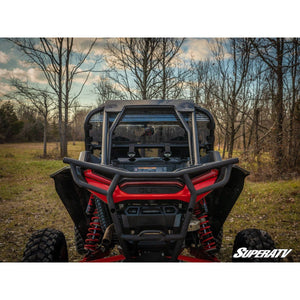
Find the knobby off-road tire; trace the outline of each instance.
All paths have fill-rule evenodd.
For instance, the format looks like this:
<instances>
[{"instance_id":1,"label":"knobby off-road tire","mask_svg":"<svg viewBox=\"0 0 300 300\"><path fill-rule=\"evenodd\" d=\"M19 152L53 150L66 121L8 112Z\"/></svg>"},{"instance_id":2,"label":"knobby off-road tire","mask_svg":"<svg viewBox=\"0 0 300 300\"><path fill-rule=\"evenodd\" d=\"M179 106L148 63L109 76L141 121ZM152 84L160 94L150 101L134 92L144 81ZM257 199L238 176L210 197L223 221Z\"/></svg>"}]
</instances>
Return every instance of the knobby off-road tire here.
<instances>
[{"instance_id":1,"label":"knobby off-road tire","mask_svg":"<svg viewBox=\"0 0 300 300\"><path fill-rule=\"evenodd\" d=\"M76 226L74 226L74 234L75 244L76 250L78 254L83 255L87 253L87 251L88 250L84 249L84 241L81 236Z\"/></svg>"},{"instance_id":2,"label":"knobby off-road tire","mask_svg":"<svg viewBox=\"0 0 300 300\"><path fill-rule=\"evenodd\" d=\"M64 234L60 231L53 229L48 228L36 231L30 238L25 248L22 261L25 262L68 262L68 257L67 246Z\"/></svg>"},{"instance_id":3,"label":"knobby off-road tire","mask_svg":"<svg viewBox=\"0 0 300 300\"><path fill-rule=\"evenodd\" d=\"M233 258L233 254L235 254L239 248L245 247L248 250L271 250L276 249L274 242L268 233L262 230L256 229L246 229L241 231L237 234L235 239L232 253L232 261L235 262L278 262L281 260L278 258L253 258L255 257L247 258Z\"/></svg>"}]
</instances>

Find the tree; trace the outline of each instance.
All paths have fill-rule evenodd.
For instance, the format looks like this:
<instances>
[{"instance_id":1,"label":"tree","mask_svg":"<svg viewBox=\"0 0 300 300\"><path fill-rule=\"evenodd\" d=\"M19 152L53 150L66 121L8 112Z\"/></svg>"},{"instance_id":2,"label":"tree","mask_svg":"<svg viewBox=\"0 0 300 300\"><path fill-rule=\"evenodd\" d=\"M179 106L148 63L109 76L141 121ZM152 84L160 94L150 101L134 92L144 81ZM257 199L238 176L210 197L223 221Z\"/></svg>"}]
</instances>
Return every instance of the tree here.
<instances>
[{"instance_id":1,"label":"tree","mask_svg":"<svg viewBox=\"0 0 300 300\"><path fill-rule=\"evenodd\" d=\"M212 47L212 52L215 62L214 88L212 89L214 97L216 97L217 101L224 111L223 116L217 119L219 125L224 131L225 136L223 152L223 157L227 147L228 149L228 156L232 157L235 141L237 138L237 134L244 123L246 118L248 109L246 96L247 92L246 83L249 79L248 72L250 61L250 52L251 48L249 39L235 39L233 38L228 40L222 39L217 39ZM220 120L224 121L221 124Z\"/></svg>"},{"instance_id":2,"label":"tree","mask_svg":"<svg viewBox=\"0 0 300 300\"><path fill-rule=\"evenodd\" d=\"M69 121L69 110L73 103L80 95L89 77L99 60L95 60L94 64L87 69L83 70L81 68L83 64L89 56L96 41L96 39L91 42L85 53L78 53L74 48L74 38L51 38L29 39L24 38L20 39L8 39L14 43L21 52L25 54L28 59L28 61L38 66L42 72L52 90L56 95L56 105L58 112L58 123L60 138L60 156L67 156L67 137ZM74 79L79 76L84 76L81 85L76 92L73 88Z\"/></svg>"},{"instance_id":3,"label":"tree","mask_svg":"<svg viewBox=\"0 0 300 300\"><path fill-rule=\"evenodd\" d=\"M9 101L3 103L0 107L0 142L2 143L11 141L13 137L19 133L23 126L23 122L19 121L14 110L14 108L13 104Z\"/></svg>"},{"instance_id":4,"label":"tree","mask_svg":"<svg viewBox=\"0 0 300 300\"><path fill-rule=\"evenodd\" d=\"M111 79L127 94L127 98L132 100L139 99L153 99L157 94L157 86L156 69L159 62L156 55L156 50L158 49L159 39L155 38L122 38L115 41L107 43L106 50L107 48L108 54L106 60L110 70L108 74Z\"/></svg>"},{"instance_id":5,"label":"tree","mask_svg":"<svg viewBox=\"0 0 300 300\"><path fill-rule=\"evenodd\" d=\"M289 70L287 73L288 80L286 82L288 93L288 99L287 103L289 112L288 133L288 162L290 166L296 166L299 159L299 154L300 142L299 138L300 134L300 121L299 117L300 109L300 69L299 65L300 61L300 38L293 38L291 42L288 45L289 51L289 55L288 60Z\"/></svg>"},{"instance_id":6,"label":"tree","mask_svg":"<svg viewBox=\"0 0 300 300\"><path fill-rule=\"evenodd\" d=\"M177 56L184 39L160 38L122 38L108 43L106 49L108 54L106 57L108 68L108 77L117 85L124 96L124 98L133 100L140 99L144 100L149 99L168 98L171 90L178 88L178 76L174 76L176 72L175 64L172 68L172 63Z\"/></svg>"},{"instance_id":7,"label":"tree","mask_svg":"<svg viewBox=\"0 0 300 300\"><path fill-rule=\"evenodd\" d=\"M43 141L44 129L44 124L43 119L34 107L27 104L22 103L24 102L19 102L19 103L15 105L15 108L18 119L23 122L23 126L21 130L18 135L14 138L15 141L20 142L39 142Z\"/></svg>"},{"instance_id":8,"label":"tree","mask_svg":"<svg viewBox=\"0 0 300 300\"><path fill-rule=\"evenodd\" d=\"M254 46L257 55L262 61L274 74L276 78L276 95L274 99L274 104L275 134L275 148L274 156L276 168L278 173L281 172L283 165L283 158L284 154L283 147L283 132L284 110L284 99L283 95L284 91L284 75L287 69L285 57L288 51L287 47L287 43L286 39L282 38L259 38L255 39L251 39L252 45Z\"/></svg>"},{"instance_id":9,"label":"tree","mask_svg":"<svg viewBox=\"0 0 300 300\"><path fill-rule=\"evenodd\" d=\"M159 58L159 67L161 71L158 73L158 77L161 79L160 96L161 99L177 99L181 93L183 88L183 83L189 71L184 68L182 68L175 63L179 60L179 52L185 39L165 38L161 38L159 44L158 56Z\"/></svg>"},{"instance_id":10,"label":"tree","mask_svg":"<svg viewBox=\"0 0 300 300\"><path fill-rule=\"evenodd\" d=\"M74 105L73 109L71 125L71 132L73 143L75 146L75 142L78 141L84 141L84 122L87 115L90 111L91 110L87 107L80 106L79 103L78 105Z\"/></svg>"},{"instance_id":11,"label":"tree","mask_svg":"<svg viewBox=\"0 0 300 300\"><path fill-rule=\"evenodd\" d=\"M191 75L188 83L189 91L189 97L194 100L196 104L206 104L210 97L211 85L211 78L210 72L212 68L211 62L209 60L203 61L196 61L192 59L191 58L190 65Z\"/></svg>"},{"instance_id":12,"label":"tree","mask_svg":"<svg viewBox=\"0 0 300 300\"><path fill-rule=\"evenodd\" d=\"M17 79L11 79L11 85L17 90L9 95L9 97L14 99L23 104L30 107L38 112L38 114L42 116L43 120L43 156L46 157L47 155L47 136L49 116L51 112L56 107L54 106L53 93L52 94L48 91L33 87L28 85L28 83L23 82Z\"/></svg>"},{"instance_id":13,"label":"tree","mask_svg":"<svg viewBox=\"0 0 300 300\"><path fill-rule=\"evenodd\" d=\"M103 104L108 100L120 100L125 98L124 94L114 86L114 84L108 77L100 76L99 77L98 81L95 85L94 83L95 92L98 94L97 103L99 106Z\"/></svg>"}]
</instances>

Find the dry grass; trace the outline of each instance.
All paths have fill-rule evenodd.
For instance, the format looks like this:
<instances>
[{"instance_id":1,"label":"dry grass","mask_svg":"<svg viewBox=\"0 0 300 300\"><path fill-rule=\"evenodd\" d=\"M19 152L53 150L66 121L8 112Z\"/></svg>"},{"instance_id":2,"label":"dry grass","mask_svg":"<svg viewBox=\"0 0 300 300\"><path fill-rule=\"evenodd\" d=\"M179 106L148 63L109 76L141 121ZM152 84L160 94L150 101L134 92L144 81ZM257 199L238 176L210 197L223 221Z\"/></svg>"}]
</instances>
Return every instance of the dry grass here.
<instances>
[{"instance_id":1,"label":"dry grass","mask_svg":"<svg viewBox=\"0 0 300 300\"><path fill-rule=\"evenodd\" d=\"M296 179L294 180L267 182L253 182L247 181L244 189L241 195L226 221L224 225L224 235L223 246L221 252L221 258L226 261L230 260L234 238L240 230L248 228L256 228L266 230L271 236L275 242L277 248L281 248L294 249L289 257L289 261L300 261L300 229L299 225L300 207L300 181Z\"/></svg>"},{"instance_id":2,"label":"dry grass","mask_svg":"<svg viewBox=\"0 0 300 300\"><path fill-rule=\"evenodd\" d=\"M49 155L52 159L43 159L39 158L42 152L42 144L37 143L13 144L0 145L0 225L0 261L20 261L27 241L30 236L35 230L50 227L63 231L66 237L69 250L69 257L72 262L80 259L75 250L72 221L55 191L53 179L51 179L49 175L64 166L61 159L53 159L59 155L57 144L53 143L49 144ZM69 156L77 158L79 153L84 147L83 143L79 142L74 145L70 143L69 148Z\"/></svg>"},{"instance_id":3,"label":"dry grass","mask_svg":"<svg viewBox=\"0 0 300 300\"><path fill-rule=\"evenodd\" d=\"M58 145L54 143L49 144L49 156L46 160L41 158L42 144L38 143L10 144L0 145L0 261L20 261L26 243L29 237L35 230L50 227L63 231L66 237L69 250L69 261L78 261L80 257L75 250L72 221L56 193L53 181L49 175L65 165L57 158L58 152ZM247 181L243 193L229 216L224 226L224 241L220 256L223 261L230 261L234 237L239 230L254 227L268 231L275 241L277 248L293 248L292 257L293 261L300 261L299 230L299 197L300 183L297 179L293 180L270 182L262 182L258 183ZM79 153L85 147L81 141L75 144L69 143L69 157L78 158Z\"/></svg>"}]
</instances>

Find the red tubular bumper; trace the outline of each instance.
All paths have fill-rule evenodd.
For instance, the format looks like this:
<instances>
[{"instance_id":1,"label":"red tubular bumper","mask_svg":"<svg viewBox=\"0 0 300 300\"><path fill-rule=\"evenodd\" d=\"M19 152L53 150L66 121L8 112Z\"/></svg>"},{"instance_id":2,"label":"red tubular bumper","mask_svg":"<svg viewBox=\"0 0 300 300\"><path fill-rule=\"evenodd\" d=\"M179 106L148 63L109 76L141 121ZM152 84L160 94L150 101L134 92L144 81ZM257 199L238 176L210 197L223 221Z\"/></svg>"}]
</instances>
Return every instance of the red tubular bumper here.
<instances>
[{"instance_id":1,"label":"red tubular bumper","mask_svg":"<svg viewBox=\"0 0 300 300\"><path fill-rule=\"evenodd\" d=\"M185 202L190 202L190 193L186 185L185 185L182 190L176 193L168 194L128 194L121 190L118 185L113 193L113 197L114 203L121 202L125 200L149 200L149 196L153 200L165 200L176 199ZM216 181L219 173L217 169L212 169L212 170L193 179L192 182L196 190L196 191L214 184ZM93 173L92 170L86 170L84 173L87 183L101 189L108 190L111 181L98 175ZM91 191L93 193L102 200L107 203L107 197L97 192ZM197 196L196 202L200 201L203 197L210 192L206 192ZM139 182L134 183L144 185L143 181ZM165 183L157 181L157 183L162 185ZM146 183L149 184L149 181Z\"/></svg>"},{"instance_id":2,"label":"red tubular bumper","mask_svg":"<svg viewBox=\"0 0 300 300\"><path fill-rule=\"evenodd\" d=\"M185 262L207 262L219 262L219 260L213 256L211 260L207 259L192 257L187 256L183 255L179 255L178 257L178 261ZM125 256L121 255L115 255L115 256L100 258L93 260L87 261L83 259L79 262L120 262L125 260L126 259Z\"/></svg>"}]
</instances>

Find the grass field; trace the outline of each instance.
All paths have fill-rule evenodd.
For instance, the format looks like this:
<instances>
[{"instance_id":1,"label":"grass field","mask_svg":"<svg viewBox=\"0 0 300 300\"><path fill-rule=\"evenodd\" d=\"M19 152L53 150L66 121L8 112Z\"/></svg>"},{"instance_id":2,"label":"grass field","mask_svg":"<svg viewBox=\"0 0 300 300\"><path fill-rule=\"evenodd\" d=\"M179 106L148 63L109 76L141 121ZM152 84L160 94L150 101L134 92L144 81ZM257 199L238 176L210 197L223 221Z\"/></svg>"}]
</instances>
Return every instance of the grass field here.
<instances>
[{"instance_id":1,"label":"grass field","mask_svg":"<svg viewBox=\"0 0 300 300\"><path fill-rule=\"evenodd\" d=\"M29 237L35 230L50 227L63 231L66 237L69 250L69 261L80 261L80 256L76 253L73 236L73 228L72 221L56 193L53 181L49 175L64 166L61 160L55 159L58 149L58 145L54 143L49 144L49 158L43 160L40 156L42 152L42 143L27 143L25 144L8 144L0 145L0 261L13 262L21 260L25 245ZM257 182L246 181L244 190L224 225L224 234L223 247L219 256L224 261L230 261L233 242L238 231L248 228L257 228L267 230L274 240L277 247L293 249L292 253L289 257L289 261L300 261L299 225L300 207L300 183L299 179L285 181ZM78 158L79 152L83 150L83 143L78 142L74 145L69 143L69 157Z\"/></svg>"}]
</instances>

